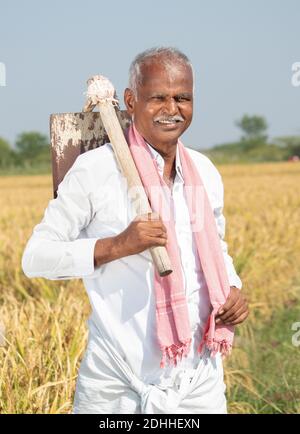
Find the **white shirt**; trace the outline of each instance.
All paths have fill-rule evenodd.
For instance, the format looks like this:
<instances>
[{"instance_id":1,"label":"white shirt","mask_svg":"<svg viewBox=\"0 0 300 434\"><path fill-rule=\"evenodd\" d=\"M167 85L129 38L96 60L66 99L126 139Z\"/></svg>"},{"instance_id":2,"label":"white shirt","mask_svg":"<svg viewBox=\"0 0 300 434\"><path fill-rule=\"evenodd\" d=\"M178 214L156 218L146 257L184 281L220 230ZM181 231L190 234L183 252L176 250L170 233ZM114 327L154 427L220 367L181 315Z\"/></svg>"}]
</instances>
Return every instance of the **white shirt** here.
<instances>
[{"instance_id":1,"label":"white shirt","mask_svg":"<svg viewBox=\"0 0 300 434\"><path fill-rule=\"evenodd\" d=\"M23 271L29 277L42 277L53 280L62 279L82 278L92 307L92 312L89 322L89 341L99 353L97 368L99 372L110 364L107 347L101 347L105 340L112 346L121 362L126 364L132 374L143 384L154 384L160 387L171 387L179 376L187 371L194 372L199 363L199 356L197 352L204 326L211 309L206 284L197 255L183 189L184 183L178 150L176 156L176 175L172 190L174 205L176 233L181 256L182 270L186 292L193 343L189 355L180 362L177 367L160 368L161 352L156 339L155 306L155 295L153 291L153 265L149 251L125 257L94 269L94 247L98 239L116 235L125 230L136 215L128 197L126 182L119 171L110 143L99 148L86 152L78 157L58 188L58 197L50 201L41 222L35 226L33 233L26 246L22 260ZM215 217L230 284L240 288L242 284L235 271L232 259L228 254L226 241L224 241L225 221L223 214L223 184L220 174L210 160L199 152L188 149L204 183ZM150 147L152 154L156 157L161 177L163 173L164 161L160 154ZM81 366L81 377L89 376L87 362L85 366Z\"/></svg>"}]
</instances>

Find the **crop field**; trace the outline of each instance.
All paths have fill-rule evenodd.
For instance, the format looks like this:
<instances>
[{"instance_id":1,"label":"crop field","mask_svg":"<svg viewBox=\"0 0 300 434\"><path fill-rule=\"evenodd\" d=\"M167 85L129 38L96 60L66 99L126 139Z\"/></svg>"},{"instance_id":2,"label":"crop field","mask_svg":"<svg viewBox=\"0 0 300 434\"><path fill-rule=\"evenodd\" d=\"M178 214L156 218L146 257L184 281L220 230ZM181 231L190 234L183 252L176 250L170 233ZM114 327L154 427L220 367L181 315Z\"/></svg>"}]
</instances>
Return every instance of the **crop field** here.
<instances>
[{"instance_id":1,"label":"crop field","mask_svg":"<svg viewBox=\"0 0 300 434\"><path fill-rule=\"evenodd\" d=\"M218 166L223 178L225 189L226 240L237 270L243 282L243 289L249 300L251 312L247 322L237 328L234 349L230 358L225 361L225 381L227 385L228 411L234 413L291 413L300 412L300 348L297 344L295 324L300 320L300 163L286 163ZM22 273L21 260L24 247L35 225L40 222L45 208L52 197L52 175L36 176L0 176L0 326L5 330L0 349L0 413L71 413L73 397L78 368L85 348L87 336L86 321L89 315L89 303L81 280L53 281L42 279L29 279Z\"/></svg>"}]
</instances>

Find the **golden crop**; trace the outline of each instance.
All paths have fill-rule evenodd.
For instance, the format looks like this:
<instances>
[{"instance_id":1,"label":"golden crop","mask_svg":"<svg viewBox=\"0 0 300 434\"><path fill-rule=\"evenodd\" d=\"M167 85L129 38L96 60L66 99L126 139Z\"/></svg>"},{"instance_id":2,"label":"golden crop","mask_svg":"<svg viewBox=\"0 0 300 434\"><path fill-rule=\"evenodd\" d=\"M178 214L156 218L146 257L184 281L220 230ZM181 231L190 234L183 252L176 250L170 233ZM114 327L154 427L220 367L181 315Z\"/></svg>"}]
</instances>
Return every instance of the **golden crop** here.
<instances>
[{"instance_id":1,"label":"golden crop","mask_svg":"<svg viewBox=\"0 0 300 434\"><path fill-rule=\"evenodd\" d=\"M21 269L21 259L24 247L32 232L34 226L41 220L44 210L52 196L52 180L50 175L43 176L0 177L0 323L6 327L4 343L0 348L0 413L67 413L71 411L77 371L86 343L87 334L85 322L89 314L89 303L81 280L57 281L26 278ZM235 348L230 359L226 361L226 379L230 412L254 412L255 408L246 400L237 400L236 389L242 387L245 393L266 403L275 411L280 411L275 400L271 402L258 391L257 374L250 366L251 351L255 351L261 327L276 320L276 312L293 305L299 301L300 275L300 238L299 234L300 212L300 163L278 163L272 164L220 166L225 188L226 239L237 270L243 282L243 290L247 295L250 303L251 313L246 323L238 328Z\"/></svg>"}]
</instances>

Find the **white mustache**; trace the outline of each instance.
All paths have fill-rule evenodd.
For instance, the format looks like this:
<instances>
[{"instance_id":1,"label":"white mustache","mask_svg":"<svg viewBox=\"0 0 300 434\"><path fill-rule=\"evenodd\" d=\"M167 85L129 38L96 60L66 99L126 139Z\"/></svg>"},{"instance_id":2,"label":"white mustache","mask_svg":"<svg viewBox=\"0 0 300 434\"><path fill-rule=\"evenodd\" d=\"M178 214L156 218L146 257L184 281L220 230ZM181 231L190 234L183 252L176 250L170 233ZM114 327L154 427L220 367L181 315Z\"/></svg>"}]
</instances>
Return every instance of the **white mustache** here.
<instances>
[{"instance_id":1,"label":"white mustache","mask_svg":"<svg viewBox=\"0 0 300 434\"><path fill-rule=\"evenodd\" d=\"M168 116L170 117L162 116L157 117L153 120L156 122L178 122L176 121L182 122L184 121L183 117L179 115L174 115L176 116Z\"/></svg>"}]
</instances>

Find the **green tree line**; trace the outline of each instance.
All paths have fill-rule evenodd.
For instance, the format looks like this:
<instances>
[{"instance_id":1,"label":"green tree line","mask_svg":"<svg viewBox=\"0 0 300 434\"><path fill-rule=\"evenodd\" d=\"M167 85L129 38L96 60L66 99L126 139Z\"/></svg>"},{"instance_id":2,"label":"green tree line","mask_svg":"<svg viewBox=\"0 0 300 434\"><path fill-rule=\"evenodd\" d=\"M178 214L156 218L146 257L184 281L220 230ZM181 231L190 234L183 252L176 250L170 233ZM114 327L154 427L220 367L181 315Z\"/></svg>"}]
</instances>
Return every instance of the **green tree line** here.
<instances>
[{"instance_id":1,"label":"green tree line","mask_svg":"<svg viewBox=\"0 0 300 434\"><path fill-rule=\"evenodd\" d=\"M300 136L285 136L274 138L270 141L267 134L268 126L266 119L262 116L253 115L253 116L245 115L234 124L241 130L241 138L236 142L220 144L209 149L202 151L216 163L249 163L295 160L297 161L300 157Z\"/></svg>"},{"instance_id":2,"label":"green tree line","mask_svg":"<svg viewBox=\"0 0 300 434\"><path fill-rule=\"evenodd\" d=\"M283 161L300 158L300 136L287 136L275 138L270 141L267 134L268 126L266 119L262 116L253 115L255 116L244 115L241 119L236 122L236 126L241 130L241 137L237 142L221 144L209 149L200 151L207 155L216 163L240 163L272 161ZM51 152L48 137L36 131L31 131L19 134L16 140L14 148L5 139L0 137L0 173L38 173L51 172Z\"/></svg>"},{"instance_id":3,"label":"green tree line","mask_svg":"<svg viewBox=\"0 0 300 434\"><path fill-rule=\"evenodd\" d=\"M3 172L46 172L51 170L51 152L48 137L36 131L31 131L29 132L24 132L18 135L15 144L15 148L11 147L10 143L5 139L0 137L0 170Z\"/></svg>"}]
</instances>

